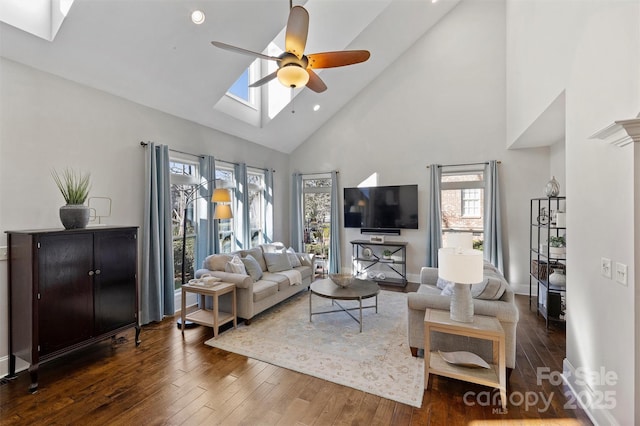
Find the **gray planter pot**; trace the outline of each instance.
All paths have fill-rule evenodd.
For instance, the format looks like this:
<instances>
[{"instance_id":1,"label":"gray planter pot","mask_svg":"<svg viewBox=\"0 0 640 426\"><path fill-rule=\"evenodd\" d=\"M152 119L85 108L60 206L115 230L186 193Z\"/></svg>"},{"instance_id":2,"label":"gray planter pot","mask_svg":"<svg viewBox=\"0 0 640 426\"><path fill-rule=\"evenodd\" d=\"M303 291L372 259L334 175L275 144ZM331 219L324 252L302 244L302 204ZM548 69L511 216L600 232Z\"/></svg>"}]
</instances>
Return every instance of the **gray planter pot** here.
<instances>
[{"instance_id":1,"label":"gray planter pot","mask_svg":"<svg viewBox=\"0 0 640 426\"><path fill-rule=\"evenodd\" d=\"M90 214L89 207L84 205L75 205L70 204L60 207L59 215L62 223L65 229L78 229L85 228L89 222Z\"/></svg>"}]
</instances>

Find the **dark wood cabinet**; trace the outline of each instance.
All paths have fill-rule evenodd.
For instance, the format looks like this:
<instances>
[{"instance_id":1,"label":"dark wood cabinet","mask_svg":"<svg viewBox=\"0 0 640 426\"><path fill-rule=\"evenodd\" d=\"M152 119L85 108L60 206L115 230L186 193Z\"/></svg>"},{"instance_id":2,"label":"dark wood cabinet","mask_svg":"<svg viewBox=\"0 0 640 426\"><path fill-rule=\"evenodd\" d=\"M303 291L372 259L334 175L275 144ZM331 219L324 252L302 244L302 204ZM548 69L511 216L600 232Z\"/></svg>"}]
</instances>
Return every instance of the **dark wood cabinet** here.
<instances>
[{"instance_id":1,"label":"dark wood cabinet","mask_svg":"<svg viewBox=\"0 0 640 426\"><path fill-rule=\"evenodd\" d=\"M48 230L8 231L9 267L9 377L15 377L16 356L30 363L31 384L29 389L33 392L38 387L37 373L39 365L46 361L113 336L132 327L136 327L136 344L139 344L137 273L137 227L97 227L78 230Z\"/></svg>"}]
</instances>

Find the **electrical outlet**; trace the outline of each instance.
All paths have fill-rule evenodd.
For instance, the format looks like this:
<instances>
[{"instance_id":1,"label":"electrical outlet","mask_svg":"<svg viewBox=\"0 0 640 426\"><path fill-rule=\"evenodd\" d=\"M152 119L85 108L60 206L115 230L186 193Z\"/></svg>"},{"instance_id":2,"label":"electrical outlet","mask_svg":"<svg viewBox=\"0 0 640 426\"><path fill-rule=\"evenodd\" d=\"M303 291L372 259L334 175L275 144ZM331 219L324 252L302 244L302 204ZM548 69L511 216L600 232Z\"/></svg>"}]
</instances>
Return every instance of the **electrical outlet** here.
<instances>
[{"instance_id":1,"label":"electrical outlet","mask_svg":"<svg viewBox=\"0 0 640 426\"><path fill-rule=\"evenodd\" d=\"M7 260L8 256L8 250L7 246L1 246L0 249L0 260Z\"/></svg>"},{"instance_id":2,"label":"electrical outlet","mask_svg":"<svg viewBox=\"0 0 640 426\"><path fill-rule=\"evenodd\" d=\"M625 286L627 285L627 265L622 263L616 262L616 281L621 284Z\"/></svg>"},{"instance_id":3,"label":"electrical outlet","mask_svg":"<svg viewBox=\"0 0 640 426\"><path fill-rule=\"evenodd\" d=\"M601 271L601 275L606 278L611 279L612 277L611 259L610 259L603 257L601 259L600 269Z\"/></svg>"}]
</instances>

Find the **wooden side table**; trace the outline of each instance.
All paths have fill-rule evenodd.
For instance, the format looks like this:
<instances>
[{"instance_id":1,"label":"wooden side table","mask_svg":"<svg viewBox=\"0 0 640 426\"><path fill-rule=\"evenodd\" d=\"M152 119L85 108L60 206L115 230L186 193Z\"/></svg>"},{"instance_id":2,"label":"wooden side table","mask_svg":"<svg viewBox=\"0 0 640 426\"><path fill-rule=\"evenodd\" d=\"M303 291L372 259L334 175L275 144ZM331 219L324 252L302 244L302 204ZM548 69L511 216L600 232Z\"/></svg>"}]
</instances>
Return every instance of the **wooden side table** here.
<instances>
[{"instance_id":1,"label":"wooden side table","mask_svg":"<svg viewBox=\"0 0 640 426\"><path fill-rule=\"evenodd\" d=\"M236 300L236 288L235 284L222 282L212 287L207 287L195 285L187 284L182 285L182 301L181 306L182 334L184 334L186 320L205 326L212 327L214 331L214 338L217 338L220 326L232 321L235 329L237 327ZM202 308L188 314L186 312L186 292L197 293L200 297L200 305ZM232 301L232 312L219 311L219 296L231 293ZM205 296L213 296L213 309L209 310L205 309Z\"/></svg>"},{"instance_id":2,"label":"wooden side table","mask_svg":"<svg viewBox=\"0 0 640 426\"><path fill-rule=\"evenodd\" d=\"M426 309L424 320L424 331L425 335L424 342L425 376L424 385L426 390L428 383L429 373L497 388L499 389L502 408L506 409L507 398L506 393L506 371L505 338L504 331L497 318L478 315L474 315L472 323L458 322L450 319L449 311ZM432 331L489 340L493 342L493 359L490 369L463 367L447 363L437 351L431 352L430 343L430 336Z\"/></svg>"}]
</instances>

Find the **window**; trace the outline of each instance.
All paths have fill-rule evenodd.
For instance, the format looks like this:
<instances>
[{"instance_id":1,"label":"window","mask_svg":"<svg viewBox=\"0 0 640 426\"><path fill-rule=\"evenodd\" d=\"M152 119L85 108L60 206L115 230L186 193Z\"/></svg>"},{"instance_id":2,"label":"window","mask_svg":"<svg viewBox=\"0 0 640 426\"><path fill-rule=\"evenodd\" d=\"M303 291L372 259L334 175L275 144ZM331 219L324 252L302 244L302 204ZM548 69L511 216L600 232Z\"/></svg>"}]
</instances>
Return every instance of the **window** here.
<instances>
[{"instance_id":1,"label":"window","mask_svg":"<svg viewBox=\"0 0 640 426\"><path fill-rule=\"evenodd\" d=\"M462 201L462 217L481 217L481 190L476 188L471 189L461 189Z\"/></svg>"},{"instance_id":2,"label":"window","mask_svg":"<svg viewBox=\"0 0 640 426\"><path fill-rule=\"evenodd\" d=\"M249 68L244 70L244 71L228 91L228 94L232 95L246 102L250 102L249 74L250 75Z\"/></svg>"},{"instance_id":3,"label":"window","mask_svg":"<svg viewBox=\"0 0 640 426\"><path fill-rule=\"evenodd\" d=\"M249 208L250 230L250 246L255 247L265 242L264 233L265 216L264 218L265 208L264 203L265 175L264 171L255 169L249 169L247 173L247 177L249 193Z\"/></svg>"},{"instance_id":4,"label":"window","mask_svg":"<svg viewBox=\"0 0 640 426\"><path fill-rule=\"evenodd\" d=\"M197 227L196 215L197 203L193 203L191 199L193 192L198 184L199 172L197 163L177 158L170 158L170 164L172 232L174 263L174 286L177 291L182 284L182 264L183 252L182 248L185 222L186 224L185 275L185 281L193 278Z\"/></svg>"},{"instance_id":5,"label":"window","mask_svg":"<svg viewBox=\"0 0 640 426\"><path fill-rule=\"evenodd\" d=\"M236 250L234 226L233 218L229 219L222 219L218 221L218 235L220 251L222 253L229 253ZM235 188L235 176L233 168L229 168L228 166L216 162L216 169L215 173L216 185L217 188L225 188L230 190L231 198L231 205L234 206L235 195L232 189ZM234 216L240 213L234 211Z\"/></svg>"},{"instance_id":6,"label":"window","mask_svg":"<svg viewBox=\"0 0 640 426\"><path fill-rule=\"evenodd\" d=\"M447 246L447 236L453 233L471 233L473 237L473 247L482 250L484 219L483 221L484 199L484 180L482 171L468 171L460 172L442 173L441 190L443 245Z\"/></svg>"},{"instance_id":7,"label":"window","mask_svg":"<svg viewBox=\"0 0 640 426\"><path fill-rule=\"evenodd\" d=\"M259 70L260 68L260 59L256 59L248 68L246 68L234 83L227 91L227 96L255 109L258 105L257 104L256 88L250 88L249 86L251 82L258 79L260 74Z\"/></svg>"},{"instance_id":8,"label":"window","mask_svg":"<svg viewBox=\"0 0 640 426\"><path fill-rule=\"evenodd\" d=\"M303 179L303 199L304 221L304 250L309 253L315 253L318 258L328 259L329 251L330 225L331 193L331 178L320 176L315 176Z\"/></svg>"}]
</instances>

